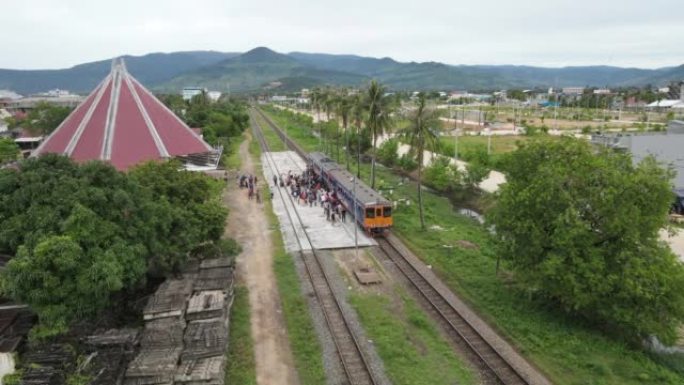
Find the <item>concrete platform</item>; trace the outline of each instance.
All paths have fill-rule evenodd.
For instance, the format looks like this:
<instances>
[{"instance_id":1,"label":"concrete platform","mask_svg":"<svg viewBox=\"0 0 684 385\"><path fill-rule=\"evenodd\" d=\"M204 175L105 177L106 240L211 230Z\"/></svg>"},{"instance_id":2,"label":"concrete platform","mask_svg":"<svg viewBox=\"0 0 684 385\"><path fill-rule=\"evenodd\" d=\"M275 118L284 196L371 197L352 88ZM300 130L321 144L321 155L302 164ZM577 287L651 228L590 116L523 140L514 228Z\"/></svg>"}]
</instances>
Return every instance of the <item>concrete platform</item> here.
<instances>
[{"instance_id":1,"label":"concrete platform","mask_svg":"<svg viewBox=\"0 0 684 385\"><path fill-rule=\"evenodd\" d=\"M263 153L261 158L265 182L269 184L273 193L273 208L279 220L286 250L291 251L319 249L353 248L355 244L355 229L356 225L350 215L344 224L338 221L334 224L326 220L322 207L315 205L311 208L307 205L301 205L294 200L286 187L273 186L273 175L287 174L289 170L294 174L300 174L306 167L306 162L292 151ZM356 233L359 248L377 245L375 241L364 233L359 227ZM290 221L295 223L294 229Z\"/></svg>"}]
</instances>

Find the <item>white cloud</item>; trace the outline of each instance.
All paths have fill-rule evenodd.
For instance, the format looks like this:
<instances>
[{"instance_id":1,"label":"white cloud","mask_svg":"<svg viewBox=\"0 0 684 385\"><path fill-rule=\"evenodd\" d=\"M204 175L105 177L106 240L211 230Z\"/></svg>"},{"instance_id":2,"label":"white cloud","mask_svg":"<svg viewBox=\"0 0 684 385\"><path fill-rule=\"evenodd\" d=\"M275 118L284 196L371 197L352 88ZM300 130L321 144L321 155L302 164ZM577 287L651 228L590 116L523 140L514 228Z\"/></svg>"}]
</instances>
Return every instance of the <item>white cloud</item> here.
<instances>
[{"instance_id":1,"label":"white cloud","mask_svg":"<svg viewBox=\"0 0 684 385\"><path fill-rule=\"evenodd\" d=\"M684 35L684 25L679 18L680 0L573 0L482 0L478 2L458 0L423 0L418 2L401 0L293 1L265 0L243 1L228 0L162 1L121 0L114 2L71 0L24 0L7 2L0 9L0 24L9 38L4 41L0 57L0 68L58 68L125 54L144 54L150 52L210 49L224 51L245 51L256 46L266 46L281 52L295 51L356 54L380 57L389 56L402 61L439 61L454 64L607 65L653 67L678 65L684 62L684 49L679 38Z\"/></svg>"}]
</instances>

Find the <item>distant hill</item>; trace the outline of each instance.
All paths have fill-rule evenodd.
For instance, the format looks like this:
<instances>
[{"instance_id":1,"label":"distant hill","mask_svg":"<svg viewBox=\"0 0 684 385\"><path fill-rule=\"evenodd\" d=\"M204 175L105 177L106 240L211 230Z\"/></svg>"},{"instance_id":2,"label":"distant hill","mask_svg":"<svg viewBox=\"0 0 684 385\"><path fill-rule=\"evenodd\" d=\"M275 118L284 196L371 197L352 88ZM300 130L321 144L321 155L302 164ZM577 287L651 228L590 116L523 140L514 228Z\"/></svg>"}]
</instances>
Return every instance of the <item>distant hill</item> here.
<instances>
[{"instance_id":1,"label":"distant hill","mask_svg":"<svg viewBox=\"0 0 684 385\"><path fill-rule=\"evenodd\" d=\"M199 86L215 90L237 92L254 92L272 88L281 92L326 85L359 86L374 78L396 90L418 90L425 89L442 90L465 89L474 91L517 88L582 86L613 87L619 86L666 85L671 81L684 79L684 65L653 70L647 69L594 66L551 68L504 65L450 65L434 62L399 62L389 58L375 58L352 55L340 55L294 52L287 54L278 53L264 47L259 47L242 54L201 51L150 54L142 56L125 56L127 67L132 74L147 86L158 91L177 92L188 86ZM25 94L59 88L79 92L88 92L110 71L110 59L59 70L0 70L0 89L7 88Z\"/></svg>"},{"instance_id":2,"label":"distant hill","mask_svg":"<svg viewBox=\"0 0 684 385\"><path fill-rule=\"evenodd\" d=\"M464 65L454 66L435 62L417 63L401 63L388 58L379 59L348 55L313 54L294 52L288 55L312 67L334 70L344 70L375 78L395 88L404 89L501 89L519 87L527 87L607 86L640 85L655 83L655 77L663 84L675 79L682 78L681 74L669 73L670 68L651 70L602 66L551 68L505 65L494 66L486 65Z\"/></svg>"},{"instance_id":3,"label":"distant hill","mask_svg":"<svg viewBox=\"0 0 684 385\"><path fill-rule=\"evenodd\" d=\"M264 47L258 47L239 56L230 58L214 64L191 71L157 87L176 91L184 86L191 85L216 89L222 91L240 92L257 91L269 86L271 82L280 82L279 90L296 90L302 88L321 84L344 85L359 85L367 79L361 75L329 69L310 66L290 56L278 53Z\"/></svg>"},{"instance_id":4,"label":"distant hill","mask_svg":"<svg viewBox=\"0 0 684 385\"><path fill-rule=\"evenodd\" d=\"M83 93L91 91L111 70L111 59L99 61L78 65L67 69L49 70L16 70L0 69L0 89L10 89L22 94L27 94L45 91L57 88ZM154 85L167 81L183 73L239 55L239 53L226 53L210 51L192 51L188 52L162 53L153 53L142 56L123 56L129 71L142 83Z\"/></svg>"}]
</instances>

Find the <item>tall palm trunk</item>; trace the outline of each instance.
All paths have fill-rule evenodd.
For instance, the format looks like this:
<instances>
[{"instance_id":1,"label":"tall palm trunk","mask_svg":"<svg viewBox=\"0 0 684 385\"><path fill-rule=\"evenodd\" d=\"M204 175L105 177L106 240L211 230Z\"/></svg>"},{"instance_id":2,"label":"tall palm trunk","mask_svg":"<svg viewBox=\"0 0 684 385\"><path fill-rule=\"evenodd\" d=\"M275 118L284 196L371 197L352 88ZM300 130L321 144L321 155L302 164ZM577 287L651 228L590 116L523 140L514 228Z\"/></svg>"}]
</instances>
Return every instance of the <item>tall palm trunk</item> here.
<instances>
[{"instance_id":1,"label":"tall palm trunk","mask_svg":"<svg viewBox=\"0 0 684 385\"><path fill-rule=\"evenodd\" d=\"M339 160L340 140L340 130L339 121L337 121L336 124L336 159L339 164Z\"/></svg>"},{"instance_id":2,"label":"tall palm trunk","mask_svg":"<svg viewBox=\"0 0 684 385\"><path fill-rule=\"evenodd\" d=\"M376 136L374 131L373 134L373 143L372 147L373 147L371 155L371 188L375 190L375 165L376 139L377 141Z\"/></svg>"},{"instance_id":3,"label":"tall palm trunk","mask_svg":"<svg viewBox=\"0 0 684 385\"><path fill-rule=\"evenodd\" d=\"M418 196L419 214L421 226L421 230L425 230L425 224L423 202L422 187L422 180L423 158L424 151L423 148L424 146L421 140L418 147L419 147L418 162L419 162L418 169Z\"/></svg>"},{"instance_id":4,"label":"tall palm trunk","mask_svg":"<svg viewBox=\"0 0 684 385\"><path fill-rule=\"evenodd\" d=\"M346 163L346 167L347 171L350 171L350 163L349 142L349 135L348 124L346 121L344 124L345 145Z\"/></svg>"},{"instance_id":5,"label":"tall palm trunk","mask_svg":"<svg viewBox=\"0 0 684 385\"><path fill-rule=\"evenodd\" d=\"M360 152L361 139L360 134L360 127L361 127L360 123L358 124L357 125L357 178L360 178L360 165L361 161Z\"/></svg>"}]
</instances>

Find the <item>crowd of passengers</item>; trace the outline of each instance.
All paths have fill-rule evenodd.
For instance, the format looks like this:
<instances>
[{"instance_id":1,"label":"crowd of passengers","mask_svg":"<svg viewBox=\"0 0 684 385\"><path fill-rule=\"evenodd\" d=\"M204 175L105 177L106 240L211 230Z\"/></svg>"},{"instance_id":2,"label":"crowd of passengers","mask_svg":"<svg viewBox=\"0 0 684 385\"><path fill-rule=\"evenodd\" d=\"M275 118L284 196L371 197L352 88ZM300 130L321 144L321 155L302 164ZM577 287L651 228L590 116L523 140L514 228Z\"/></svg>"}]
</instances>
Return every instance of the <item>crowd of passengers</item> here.
<instances>
[{"instance_id":1,"label":"crowd of passengers","mask_svg":"<svg viewBox=\"0 0 684 385\"><path fill-rule=\"evenodd\" d=\"M257 186L258 181L257 176L250 174L243 174L238 177L239 187L242 188L246 188L248 191L248 200L256 199L256 203L261 203L261 198L259 190Z\"/></svg>"},{"instance_id":2,"label":"crowd of passengers","mask_svg":"<svg viewBox=\"0 0 684 385\"><path fill-rule=\"evenodd\" d=\"M291 170L278 176L274 175L273 180L274 185L287 189L293 198L301 205L307 205L310 207L321 205L327 220L334 223L339 220L345 223L347 211L336 192L329 190L321 177L315 174L312 169L309 167L300 174L293 174Z\"/></svg>"}]
</instances>

